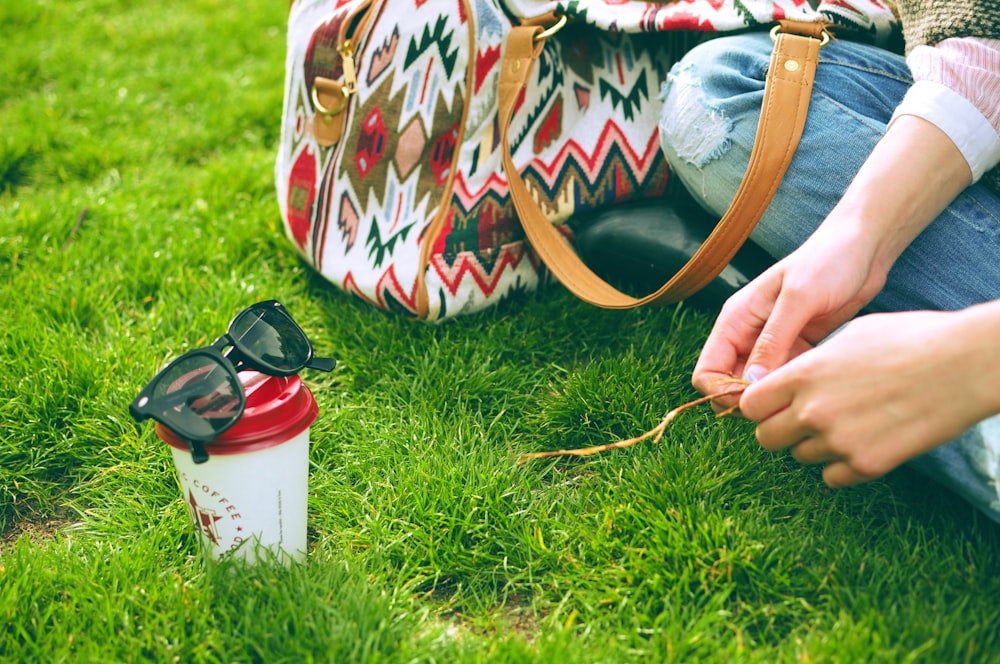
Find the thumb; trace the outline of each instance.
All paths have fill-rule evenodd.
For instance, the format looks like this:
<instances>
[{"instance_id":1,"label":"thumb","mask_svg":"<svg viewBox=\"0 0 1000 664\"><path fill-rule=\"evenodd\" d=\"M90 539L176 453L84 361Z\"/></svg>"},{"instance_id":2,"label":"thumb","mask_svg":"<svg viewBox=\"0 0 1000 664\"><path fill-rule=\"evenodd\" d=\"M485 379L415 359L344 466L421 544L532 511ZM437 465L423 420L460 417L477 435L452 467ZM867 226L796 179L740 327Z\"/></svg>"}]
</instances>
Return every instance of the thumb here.
<instances>
[{"instance_id":1,"label":"thumb","mask_svg":"<svg viewBox=\"0 0 1000 664\"><path fill-rule=\"evenodd\" d=\"M808 323L811 317L811 312L800 304L792 305L788 299L779 299L760 332L748 357L743 378L752 383L760 379L789 360L803 329Z\"/></svg>"}]
</instances>

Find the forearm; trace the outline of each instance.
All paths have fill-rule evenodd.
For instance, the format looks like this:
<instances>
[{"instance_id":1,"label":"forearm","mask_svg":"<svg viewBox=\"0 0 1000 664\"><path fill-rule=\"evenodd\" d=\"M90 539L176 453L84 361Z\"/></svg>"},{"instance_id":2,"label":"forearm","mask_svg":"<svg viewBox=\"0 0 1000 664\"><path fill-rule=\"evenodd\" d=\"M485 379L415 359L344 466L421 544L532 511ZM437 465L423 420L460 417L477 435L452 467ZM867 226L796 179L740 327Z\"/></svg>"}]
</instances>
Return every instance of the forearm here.
<instances>
[{"instance_id":1,"label":"forearm","mask_svg":"<svg viewBox=\"0 0 1000 664\"><path fill-rule=\"evenodd\" d=\"M946 208L949 203L971 182L972 174L965 158L948 136L931 123L913 116L903 116L896 119L861 168L841 200L821 226L821 231L853 237L873 268L884 275L909 243Z\"/></svg>"}]
</instances>

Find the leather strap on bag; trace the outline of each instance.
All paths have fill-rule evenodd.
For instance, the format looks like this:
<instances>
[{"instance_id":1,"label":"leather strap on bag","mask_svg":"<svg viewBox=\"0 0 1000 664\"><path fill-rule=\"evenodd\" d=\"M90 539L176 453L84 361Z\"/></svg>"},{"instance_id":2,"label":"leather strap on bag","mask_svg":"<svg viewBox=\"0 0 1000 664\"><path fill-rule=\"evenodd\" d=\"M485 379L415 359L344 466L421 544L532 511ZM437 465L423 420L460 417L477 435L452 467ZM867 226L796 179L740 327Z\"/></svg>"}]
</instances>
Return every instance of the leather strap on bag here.
<instances>
[{"instance_id":1,"label":"leather strap on bag","mask_svg":"<svg viewBox=\"0 0 1000 664\"><path fill-rule=\"evenodd\" d=\"M761 115L747 170L728 211L692 258L661 288L648 296L637 298L621 292L603 280L586 266L560 232L547 218L533 198L512 159L508 133L516 102L544 45L543 27L519 26L508 36L499 81L499 121L502 164L508 179L510 194L529 242L541 260L566 288L582 299L597 306L613 309L630 308L651 303L666 304L685 299L707 285L720 274L748 238L774 195L795 152L804 126L820 49L829 39L824 23L783 21L771 32L775 44L766 81Z\"/></svg>"}]
</instances>

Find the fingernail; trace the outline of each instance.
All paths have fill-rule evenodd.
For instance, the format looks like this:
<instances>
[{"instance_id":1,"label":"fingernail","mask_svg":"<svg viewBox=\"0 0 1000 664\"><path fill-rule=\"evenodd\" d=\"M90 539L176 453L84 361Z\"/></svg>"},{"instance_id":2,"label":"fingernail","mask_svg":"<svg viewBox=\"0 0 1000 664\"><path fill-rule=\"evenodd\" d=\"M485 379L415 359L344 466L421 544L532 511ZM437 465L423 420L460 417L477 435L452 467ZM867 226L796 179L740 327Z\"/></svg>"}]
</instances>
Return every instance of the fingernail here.
<instances>
[{"instance_id":1,"label":"fingernail","mask_svg":"<svg viewBox=\"0 0 1000 664\"><path fill-rule=\"evenodd\" d=\"M744 375L744 379L750 383L756 382L764 377L768 373L766 368L760 365L751 365L745 369Z\"/></svg>"}]
</instances>

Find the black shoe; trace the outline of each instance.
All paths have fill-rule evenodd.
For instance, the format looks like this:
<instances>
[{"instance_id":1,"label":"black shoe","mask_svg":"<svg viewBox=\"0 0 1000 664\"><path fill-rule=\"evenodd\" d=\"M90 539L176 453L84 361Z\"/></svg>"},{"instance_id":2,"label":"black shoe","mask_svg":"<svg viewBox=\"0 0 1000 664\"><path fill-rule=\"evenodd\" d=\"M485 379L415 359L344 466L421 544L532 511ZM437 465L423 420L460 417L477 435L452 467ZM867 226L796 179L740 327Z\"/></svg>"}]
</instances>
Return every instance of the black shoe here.
<instances>
[{"instance_id":1,"label":"black shoe","mask_svg":"<svg viewBox=\"0 0 1000 664\"><path fill-rule=\"evenodd\" d=\"M719 220L698 205L686 191L674 191L669 198L635 201L597 210L571 219L570 224L575 234L575 247L582 260L603 279L639 295L651 294L669 280L695 253ZM718 309L727 298L775 261L753 242L747 242L720 275L707 286L687 300L689 304L701 308Z\"/></svg>"}]
</instances>

